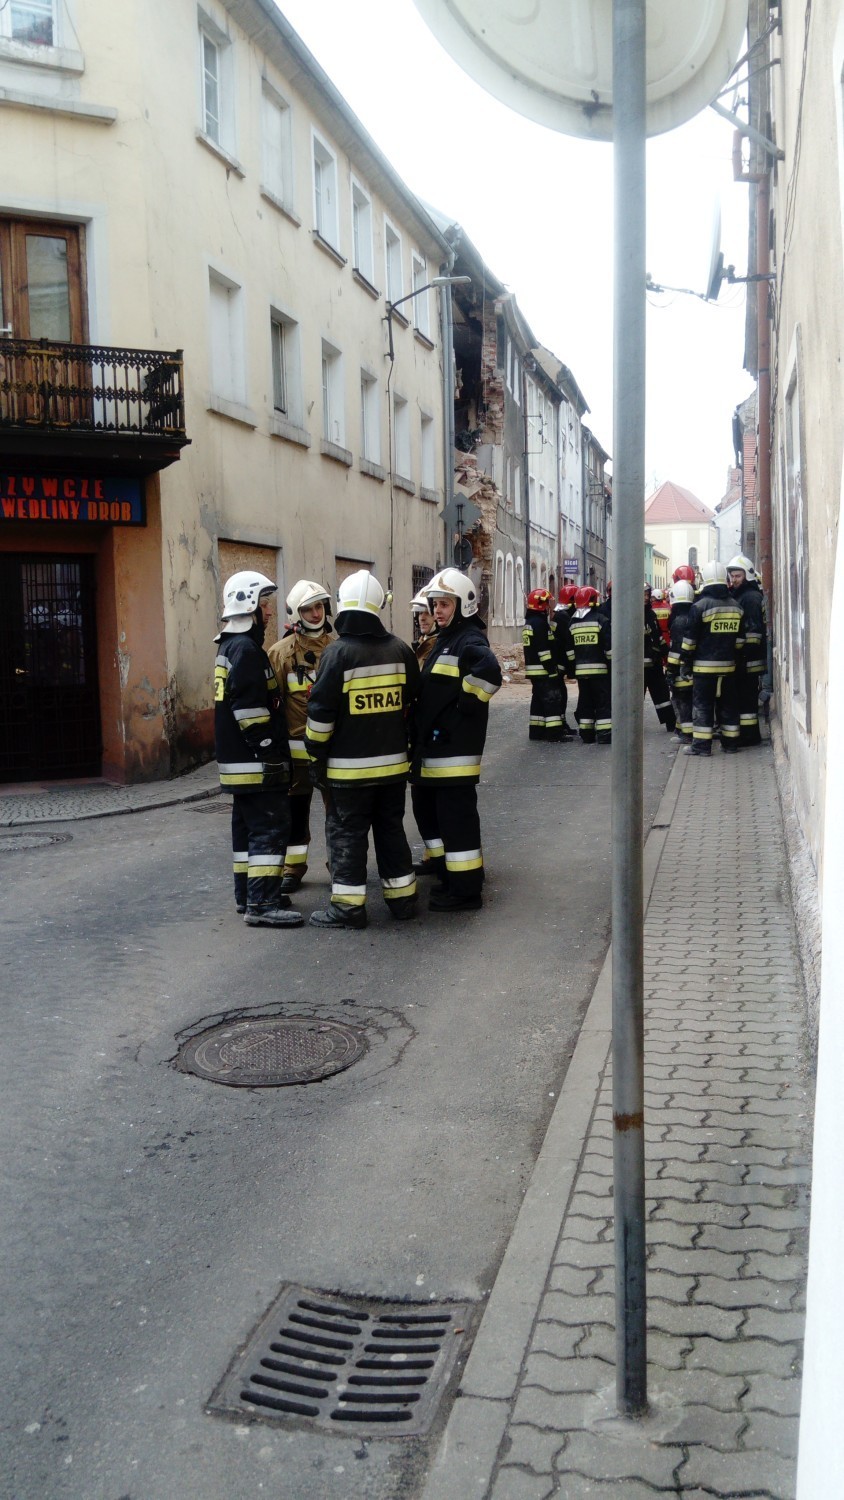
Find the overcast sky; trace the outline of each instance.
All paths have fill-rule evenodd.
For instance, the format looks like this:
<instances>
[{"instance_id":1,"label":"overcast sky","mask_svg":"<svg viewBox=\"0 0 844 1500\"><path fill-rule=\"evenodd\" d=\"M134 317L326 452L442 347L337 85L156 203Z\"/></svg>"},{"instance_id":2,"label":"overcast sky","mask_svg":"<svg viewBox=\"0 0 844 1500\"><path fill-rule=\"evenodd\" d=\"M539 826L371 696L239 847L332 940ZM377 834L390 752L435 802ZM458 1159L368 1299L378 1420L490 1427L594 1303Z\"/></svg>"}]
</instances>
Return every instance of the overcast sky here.
<instances>
[{"instance_id":1,"label":"overcast sky","mask_svg":"<svg viewBox=\"0 0 844 1500\"><path fill-rule=\"evenodd\" d=\"M460 222L493 272L515 295L536 337L570 367L592 410L586 420L603 446L612 452L612 147L561 136L522 118L486 94L463 73L433 38L410 0L281 0L280 7L412 191ZM675 294L649 297L646 491L667 478L688 488L713 509L722 497L732 456L731 419L734 407L753 390L743 367L745 287L724 284L717 305ZM648 146L648 270L657 282L704 291L709 266L714 208L720 201L724 257L741 275L746 271L748 186L732 182L732 127L709 109L681 129L653 139Z\"/></svg>"}]
</instances>

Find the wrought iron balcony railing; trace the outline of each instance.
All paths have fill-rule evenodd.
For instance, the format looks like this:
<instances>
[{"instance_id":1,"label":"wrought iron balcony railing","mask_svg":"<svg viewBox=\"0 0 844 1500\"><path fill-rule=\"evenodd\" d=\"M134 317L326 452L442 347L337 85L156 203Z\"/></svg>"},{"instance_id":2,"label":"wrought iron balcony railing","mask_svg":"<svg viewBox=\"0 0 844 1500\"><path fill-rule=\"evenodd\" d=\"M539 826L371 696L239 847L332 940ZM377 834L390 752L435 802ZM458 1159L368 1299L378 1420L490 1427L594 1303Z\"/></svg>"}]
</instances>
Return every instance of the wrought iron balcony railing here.
<instances>
[{"instance_id":1,"label":"wrought iron balcony railing","mask_svg":"<svg viewBox=\"0 0 844 1500\"><path fill-rule=\"evenodd\" d=\"M182 351L165 352L54 342L47 340L28 341L0 338L0 432L27 432L33 434L96 434L167 439L172 444L186 444Z\"/></svg>"}]
</instances>

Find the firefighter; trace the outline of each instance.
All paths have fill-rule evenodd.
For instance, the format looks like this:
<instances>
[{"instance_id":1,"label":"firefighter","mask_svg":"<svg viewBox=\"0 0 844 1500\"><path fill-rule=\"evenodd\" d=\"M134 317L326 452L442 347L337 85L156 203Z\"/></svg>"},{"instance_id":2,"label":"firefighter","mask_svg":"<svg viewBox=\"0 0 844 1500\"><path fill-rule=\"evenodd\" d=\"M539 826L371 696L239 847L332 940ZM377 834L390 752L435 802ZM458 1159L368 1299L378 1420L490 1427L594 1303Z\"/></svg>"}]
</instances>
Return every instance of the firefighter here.
<instances>
[{"instance_id":1,"label":"firefighter","mask_svg":"<svg viewBox=\"0 0 844 1500\"><path fill-rule=\"evenodd\" d=\"M694 600L694 588L692 583L683 578L674 583L669 595L671 600L669 649L666 666L666 674L677 724L675 732L680 740L689 746L692 742L692 676L684 669L682 659L682 645L687 617Z\"/></svg>"},{"instance_id":2,"label":"firefighter","mask_svg":"<svg viewBox=\"0 0 844 1500\"><path fill-rule=\"evenodd\" d=\"M535 588L527 596L525 623L522 633L526 676L532 687L529 721L529 739L559 742L563 739L562 698L560 688L560 665L556 651L554 630L549 621L549 611L553 598L547 589Z\"/></svg>"},{"instance_id":3,"label":"firefighter","mask_svg":"<svg viewBox=\"0 0 844 1500\"><path fill-rule=\"evenodd\" d=\"M281 888L290 821L288 793L290 770L287 736L276 678L262 644L276 584L255 570L244 570L230 577L224 586L222 620L215 665L215 744L222 790L232 793L232 841L236 908L248 926L301 926L303 920Z\"/></svg>"},{"instance_id":4,"label":"firefighter","mask_svg":"<svg viewBox=\"0 0 844 1500\"><path fill-rule=\"evenodd\" d=\"M578 685L578 705L575 715L583 743L610 744L612 727L610 694L611 626L600 610L598 591L589 585L578 589L575 596L575 611L569 627L570 644L568 648L569 675L575 675Z\"/></svg>"},{"instance_id":5,"label":"firefighter","mask_svg":"<svg viewBox=\"0 0 844 1500\"><path fill-rule=\"evenodd\" d=\"M413 647L420 669L434 647L436 631L436 622L431 612L428 598L423 587L411 601L411 609L419 628L419 636L413 643Z\"/></svg>"},{"instance_id":6,"label":"firefighter","mask_svg":"<svg viewBox=\"0 0 844 1500\"><path fill-rule=\"evenodd\" d=\"M663 663L666 650L662 634L651 603L652 591L650 584L644 584L644 691L649 692L659 721L670 734L676 728L676 718L664 672Z\"/></svg>"},{"instance_id":7,"label":"firefighter","mask_svg":"<svg viewBox=\"0 0 844 1500\"><path fill-rule=\"evenodd\" d=\"M335 637L330 621L331 599L326 587L310 580L299 580L287 596L288 629L282 639L269 648L268 655L276 676L287 725L292 773L290 792L290 832L282 878L282 891L289 895L299 889L306 873L310 838L310 808L314 788L309 775L309 761L304 742L308 697L315 679L320 658L325 648Z\"/></svg>"},{"instance_id":8,"label":"firefighter","mask_svg":"<svg viewBox=\"0 0 844 1500\"><path fill-rule=\"evenodd\" d=\"M761 743L759 720L759 691L763 675L767 670L767 622L764 598L752 561L744 555L738 554L727 565L728 582L731 594L741 604L744 615L745 647L736 675L739 715L739 743L743 746L753 746Z\"/></svg>"},{"instance_id":9,"label":"firefighter","mask_svg":"<svg viewBox=\"0 0 844 1500\"><path fill-rule=\"evenodd\" d=\"M470 579L452 566L441 571L425 586L437 624L436 643L422 670L414 718L415 744L411 779L414 814L439 880L430 898L429 908L438 912L460 912L481 908L484 870L476 792L487 728L489 701L502 685L501 668L487 641L485 628L478 618L478 594Z\"/></svg>"},{"instance_id":10,"label":"firefighter","mask_svg":"<svg viewBox=\"0 0 844 1500\"><path fill-rule=\"evenodd\" d=\"M653 589L651 593L651 606L659 628L663 644L663 657L666 658L670 647L670 625L671 605L662 589Z\"/></svg>"},{"instance_id":11,"label":"firefighter","mask_svg":"<svg viewBox=\"0 0 844 1500\"><path fill-rule=\"evenodd\" d=\"M567 651L569 646L568 626L574 613L574 599L577 592L577 585L565 585L559 590L557 606L554 611L552 622L554 633L554 650L557 659L561 700L562 737L565 741L574 738L576 734L567 721L568 694L566 680L569 670Z\"/></svg>"},{"instance_id":12,"label":"firefighter","mask_svg":"<svg viewBox=\"0 0 844 1500\"><path fill-rule=\"evenodd\" d=\"M736 660L744 646L744 618L741 606L728 592L727 573L724 563L711 561L703 564L701 570L702 587L687 616L681 647L681 665L693 678L692 702L693 740L685 753L697 756L710 756L713 736L716 699L719 705L722 751L731 752L739 750L739 721L735 679Z\"/></svg>"},{"instance_id":13,"label":"firefighter","mask_svg":"<svg viewBox=\"0 0 844 1500\"><path fill-rule=\"evenodd\" d=\"M683 564L675 568L672 577L673 584L682 581L690 583L696 592L697 577L695 568L688 564Z\"/></svg>"},{"instance_id":14,"label":"firefighter","mask_svg":"<svg viewBox=\"0 0 844 1500\"><path fill-rule=\"evenodd\" d=\"M387 632L379 617L387 598L378 580L365 568L344 579L338 591L336 629L338 637L323 653L308 702L305 747L313 761L312 778L327 789L327 833L332 883L329 908L311 913L310 925L323 928L366 928L367 837L371 828L383 895L392 918L406 919L415 915L417 889L411 853L403 826L407 775L409 770L408 717L418 683L419 669L411 646Z\"/></svg>"}]
</instances>

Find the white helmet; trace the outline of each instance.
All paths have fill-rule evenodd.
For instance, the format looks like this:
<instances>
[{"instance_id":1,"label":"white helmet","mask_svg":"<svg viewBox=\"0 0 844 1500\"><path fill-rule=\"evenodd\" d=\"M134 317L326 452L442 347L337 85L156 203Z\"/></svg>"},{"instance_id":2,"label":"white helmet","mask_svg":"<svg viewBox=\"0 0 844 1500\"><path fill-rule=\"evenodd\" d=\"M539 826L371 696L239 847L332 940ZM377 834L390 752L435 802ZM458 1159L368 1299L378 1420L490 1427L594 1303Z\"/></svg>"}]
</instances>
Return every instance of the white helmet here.
<instances>
[{"instance_id":1,"label":"white helmet","mask_svg":"<svg viewBox=\"0 0 844 1500\"><path fill-rule=\"evenodd\" d=\"M323 586L311 580L299 580L292 588L287 597L286 606L290 625L299 624L304 632L318 634L326 629L325 616L330 615L331 599L328 590ZM325 615L322 621L316 625L304 621L301 613L303 609L321 603L325 608Z\"/></svg>"},{"instance_id":2,"label":"white helmet","mask_svg":"<svg viewBox=\"0 0 844 1500\"><path fill-rule=\"evenodd\" d=\"M672 587L669 593L669 597L672 603L690 603L694 602L694 589L692 584L685 580L678 580Z\"/></svg>"},{"instance_id":3,"label":"white helmet","mask_svg":"<svg viewBox=\"0 0 844 1500\"><path fill-rule=\"evenodd\" d=\"M734 570L740 570L744 572L747 580L751 582L756 581L757 575L753 563L749 558L742 554L738 554L726 564L728 573Z\"/></svg>"},{"instance_id":4,"label":"white helmet","mask_svg":"<svg viewBox=\"0 0 844 1500\"><path fill-rule=\"evenodd\" d=\"M265 595L277 593L277 584L255 570L245 570L232 575L226 582L223 589L223 608L221 612L221 619L226 620L253 615L257 611L260 598Z\"/></svg>"},{"instance_id":5,"label":"white helmet","mask_svg":"<svg viewBox=\"0 0 844 1500\"><path fill-rule=\"evenodd\" d=\"M700 567L701 578L704 586L719 584L727 585L727 570L724 563L716 560L712 560L703 563Z\"/></svg>"},{"instance_id":6,"label":"white helmet","mask_svg":"<svg viewBox=\"0 0 844 1500\"><path fill-rule=\"evenodd\" d=\"M386 597L383 588L373 574L368 569L362 569L347 577L339 586L337 602L337 613L346 610L357 610L378 615L385 605Z\"/></svg>"},{"instance_id":7,"label":"white helmet","mask_svg":"<svg viewBox=\"0 0 844 1500\"><path fill-rule=\"evenodd\" d=\"M453 567L447 567L435 575L425 586L424 591L428 599L441 598L454 598L458 602L463 617L468 618L475 615L478 610L477 591L469 578Z\"/></svg>"},{"instance_id":8,"label":"white helmet","mask_svg":"<svg viewBox=\"0 0 844 1500\"><path fill-rule=\"evenodd\" d=\"M411 601L411 609L414 614L424 611L430 613L430 603L427 591L427 586L424 586L414 597Z\"/></svg>"}]
</instances>

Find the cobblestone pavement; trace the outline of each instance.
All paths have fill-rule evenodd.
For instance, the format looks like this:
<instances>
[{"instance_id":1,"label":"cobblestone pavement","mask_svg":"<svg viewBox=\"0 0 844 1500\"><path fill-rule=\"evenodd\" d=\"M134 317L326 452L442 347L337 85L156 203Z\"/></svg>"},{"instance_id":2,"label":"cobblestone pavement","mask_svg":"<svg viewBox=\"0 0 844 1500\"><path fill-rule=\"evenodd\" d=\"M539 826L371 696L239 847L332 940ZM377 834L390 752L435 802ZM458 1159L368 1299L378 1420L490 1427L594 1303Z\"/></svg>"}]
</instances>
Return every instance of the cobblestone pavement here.
<instances>
[{"instance_id":1,"label":"cobblestone pavement","mask_svg":"<svg viewBox=\"0 0 844 1500\"><path fill-rule=\"evenodd\" d=\"M794 1500L808 1222L810 1099L803 1077L804 998L770 743L759 750L676 763L649 847L653 883L645 927L649 1417L638 1423L616 1417L609 973L605 965L561 1098L425 1490L425 1500L600 1500L652 1500L658 1495L740 1497L745 1500Z\"/></svg>"},{"instance_id":2,"label":"cobblestone pavement","mask_svg":"<svg viewBox=\"0 0 844 1500\"><path fill-rule=\"evenodd\" d=\"M0 828L12 828L35 824L58 822L128 813L200 799L219 793L219 777L216 762L210 762L196 770L171 780L124 786L102 780L22 785L11 791L7 788L0 797Z\"/></svg>"}]
</instances>

